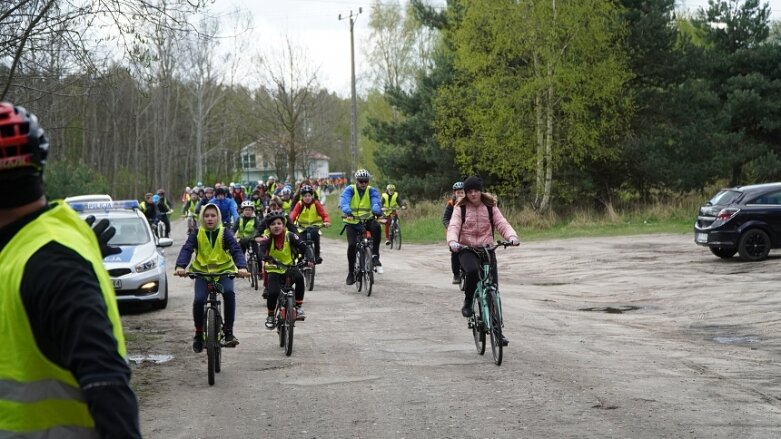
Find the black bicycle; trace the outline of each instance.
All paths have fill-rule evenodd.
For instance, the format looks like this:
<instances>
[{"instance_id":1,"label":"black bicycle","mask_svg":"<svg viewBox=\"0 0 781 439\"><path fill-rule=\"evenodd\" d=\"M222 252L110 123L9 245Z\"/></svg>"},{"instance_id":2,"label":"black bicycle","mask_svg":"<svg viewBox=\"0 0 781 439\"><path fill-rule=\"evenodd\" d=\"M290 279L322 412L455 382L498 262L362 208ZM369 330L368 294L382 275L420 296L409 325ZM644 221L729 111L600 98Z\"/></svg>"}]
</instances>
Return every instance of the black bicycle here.
<instances>
[{"instance_id":1,"label":"black bicycle","mask_svg":"<svg viewBox=\"0 0 781 439\"><path fill-rule=\"evenodd\" d=\"M305 226L299 226L299 236L303 239L305 243L311 250L311 254L315 256L315 242L313 236L320 233L319 229L325 226L323 224L313 224ZM308 291L312 291L315 283L316 265L311 266L313 267L303 266L302 271L305 281L306 288Z\"/></svg>"},{"instance_id":2,"label":"black bicycle","mask_svg":"<svg viewBox=\"0 0 781 439\"><path fill-rule=\"evenodd\" d=\"M257 257L250 242L247 246L246 257L248 265L248 270L250 275L249 280L252 288L257 291L259 287L260 271L260 267L259 262Z\"/></svg>"},{"instance_id":3,"label":"black bicycle","mask_svg":"<svg viewBox=\"0 0 781 439\"><path fill-rule=\"evenodd\" d=\"M279 337L279 346L284 348L286 357L292 355L295 323L297 319L297 310L295 306L295 296L293 279L296 274L301 272L301 269L307 265L306 262L299 262L293 265L287 265L277 261L272 258L268 258L267 262L279 268L285 269L285 281L278 296L274 315L275 319L274 325L277 329Z\"/></svg>"},{"instance_id":4,"label":"black bicycle","mask_svg":"<svg viewBox=\"0 0 781 439\"><path fill-rule=\"evenodd\" d=\"M397 213L396 209L392 209L382 208L385 215L384 221L390 221L389 229L389 233L390 249L395 248L400 251L402 243L402 236L398 213ZM401 209L405 209L407 207L402 205Z\"/></svg>"},{"instance_id":5,"label":"black bicycle","mask_svg":"<svg viewBox=\"0 0 781 439\"><path fill-rule=\"evenodd\" d=\"M501 246L505 248L513 244L508 241L498 241L497 244L492 244L481 246L469 246L461 245L460 251L471 251L477 255L481 263L480 277L473 298L473 316L468 319L468 327L472 329L473 337L478 354L483 355L485 351L487 334L490 338L493 359L496 365L501 365L503 357L503 338L502 333L503 319L500 293L498 287L498 283L493 277L491 268L494 255L492 251Z\"/></svg>"},{"instance_id":6,"label":"black bicycle","mask_svg":"<svg viewBox=\"0 0 781 439\"><path fill-rule=\"evenodd\" d=\"M215 381L215 373L219 373L221 369L221 349L223 346L222 341L224 337L223 330L223 321L220 309L221 302L217 296L225 291L223 287L218 281L223 275L233 279L237 274L234 272L210 273L196 272L187 272L186 275L193 279L200 278L206 281L208 297L204 311L204 319L206 339L206 345L208 369L208 381L209 385L213 385Z\"/></svg>"},{"instance_id":7,"label":"black bicycle","mask_svg":"<svg viewBox=\"0 0 781 439\"><path fill-rule=\"evenodd\" d=\"M355 261L353 270L356 288L358 292L365 291L368 297L371 295L374 281L374 270L372 253L373 239L368 226L373 220L373 218L368 218L359 221L358 225L360 229L359 238L356 244L355 257Z\"/></svg>"}]
</instances>

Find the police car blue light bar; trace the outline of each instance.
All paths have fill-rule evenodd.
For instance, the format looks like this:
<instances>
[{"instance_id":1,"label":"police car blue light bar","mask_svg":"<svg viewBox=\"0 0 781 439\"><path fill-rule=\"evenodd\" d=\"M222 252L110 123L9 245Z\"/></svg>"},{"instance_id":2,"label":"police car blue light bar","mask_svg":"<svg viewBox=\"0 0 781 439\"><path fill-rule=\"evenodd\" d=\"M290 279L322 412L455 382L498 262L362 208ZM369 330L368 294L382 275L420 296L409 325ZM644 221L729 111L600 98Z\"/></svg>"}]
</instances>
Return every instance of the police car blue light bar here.
<instances>
[{"instance_id":1,"label":"police car blue light bar","mask_svg":"<svg viewBox=\"0 0 781 439\"><path fill-rule=\"evenodd\" d=\"M139 208L139 202L136 200L118 200L116 201L106 201L80 202L68 203L73 209L80 212L98 210L104 211L115 210L130 210Z\"/></svg>"}]
</instances>

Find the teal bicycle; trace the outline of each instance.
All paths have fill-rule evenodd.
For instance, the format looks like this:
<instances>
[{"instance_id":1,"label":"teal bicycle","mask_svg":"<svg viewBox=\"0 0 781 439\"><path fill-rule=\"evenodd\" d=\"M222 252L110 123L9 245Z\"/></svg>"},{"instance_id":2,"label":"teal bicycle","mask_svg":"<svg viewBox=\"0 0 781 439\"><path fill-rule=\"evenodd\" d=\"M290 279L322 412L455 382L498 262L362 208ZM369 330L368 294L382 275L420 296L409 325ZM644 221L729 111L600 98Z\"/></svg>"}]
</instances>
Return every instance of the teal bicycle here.
<instances>
[{"instance_id":1,"label":"teal bicycle","mask_svg":"<svg viewBox=\"0 0 781 439\"><path fill-rule=\"evenodd\" d=\"M471 329L478 354L484 355L486 347L486 338L490 338L493 359L496 365L501 365L503 357L503 336L502 332L503 322L501 299L498 284L493 276L491 268L492 267L495 248L512 246L511 241L498 241L497 244L491 244L483 246L460 246L460 251L470 251L477 255L481 263L480 276L473 299L473 314L468 321L468 327Z\"/></svg>"}]
</instances>

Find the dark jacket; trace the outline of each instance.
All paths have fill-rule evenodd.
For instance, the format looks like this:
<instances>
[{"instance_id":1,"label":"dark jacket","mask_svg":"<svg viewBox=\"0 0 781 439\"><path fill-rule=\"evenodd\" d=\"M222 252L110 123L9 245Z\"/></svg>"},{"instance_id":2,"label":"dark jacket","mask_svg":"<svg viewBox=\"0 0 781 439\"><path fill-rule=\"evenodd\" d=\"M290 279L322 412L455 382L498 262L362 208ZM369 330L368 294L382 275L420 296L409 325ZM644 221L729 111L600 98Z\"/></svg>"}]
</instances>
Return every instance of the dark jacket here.
<instances>
[{"instance_id":1,"label":"dark jacket","mask_svg":"<svg viewBox=\"0 0 781 439\"><path fill-rule=\"evenodd\" d=\"M454 206L455 201L451 198L445 208L442 219L442 222L445 228L447 229L449 225L451 217L452 217Z\"/></svg>"}]
</instances>

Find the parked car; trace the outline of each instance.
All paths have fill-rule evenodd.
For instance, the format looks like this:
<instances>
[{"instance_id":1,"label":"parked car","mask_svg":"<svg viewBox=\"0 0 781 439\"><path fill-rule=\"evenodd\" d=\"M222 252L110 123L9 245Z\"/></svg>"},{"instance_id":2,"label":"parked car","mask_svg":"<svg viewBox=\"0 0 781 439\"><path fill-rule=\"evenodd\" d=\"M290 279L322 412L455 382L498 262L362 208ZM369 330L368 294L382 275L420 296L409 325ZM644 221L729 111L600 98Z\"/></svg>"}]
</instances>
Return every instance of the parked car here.
<instances>
[{"instance_id":1,"label":"parked car","mask_svg":"<svg viewBox=\"0 0 781 439\"><path fill-rule=\"evenodd\" d=\"M729 258L738 253L741 258L748 261L758 261L766 259L771 249L781 247L781 183L767 183L722 189L710 200L700 207L694 229L695 241L698 245L707 246L713 254L721 258Z\"/></svg>"},{"instance_id":2,"label":"parked car","mask_svg":"<svg viewBox=\"0 0 781 439\"><path fill-rule=\"evenodd\" d=\"M135 200L109 201L90 201L68 203L83 218L93 214L97 221L107 217L117 232L108 244L121 248L121 253L104 258L104 265L113 281L118 303L150 303L156 309L165 309L168 302L168 288L165 259L162 248L172 246L173 240L166 238L158 238L153 235L151 228L143 213L138 209L139 203Z\"/></svg>"},{"instance_id":3,"label":"parked car","mask_svg":"<svg viewBox=\"0 0 781 439\"><path fill-rule=\"evenodd\" d=\"M111 196L106 194L94 194L90 195L86 195L70 196L65 198L64 201L69 204L77 203L100 202L109 202L113 201Z\"/></svg>"}]
</instances>

